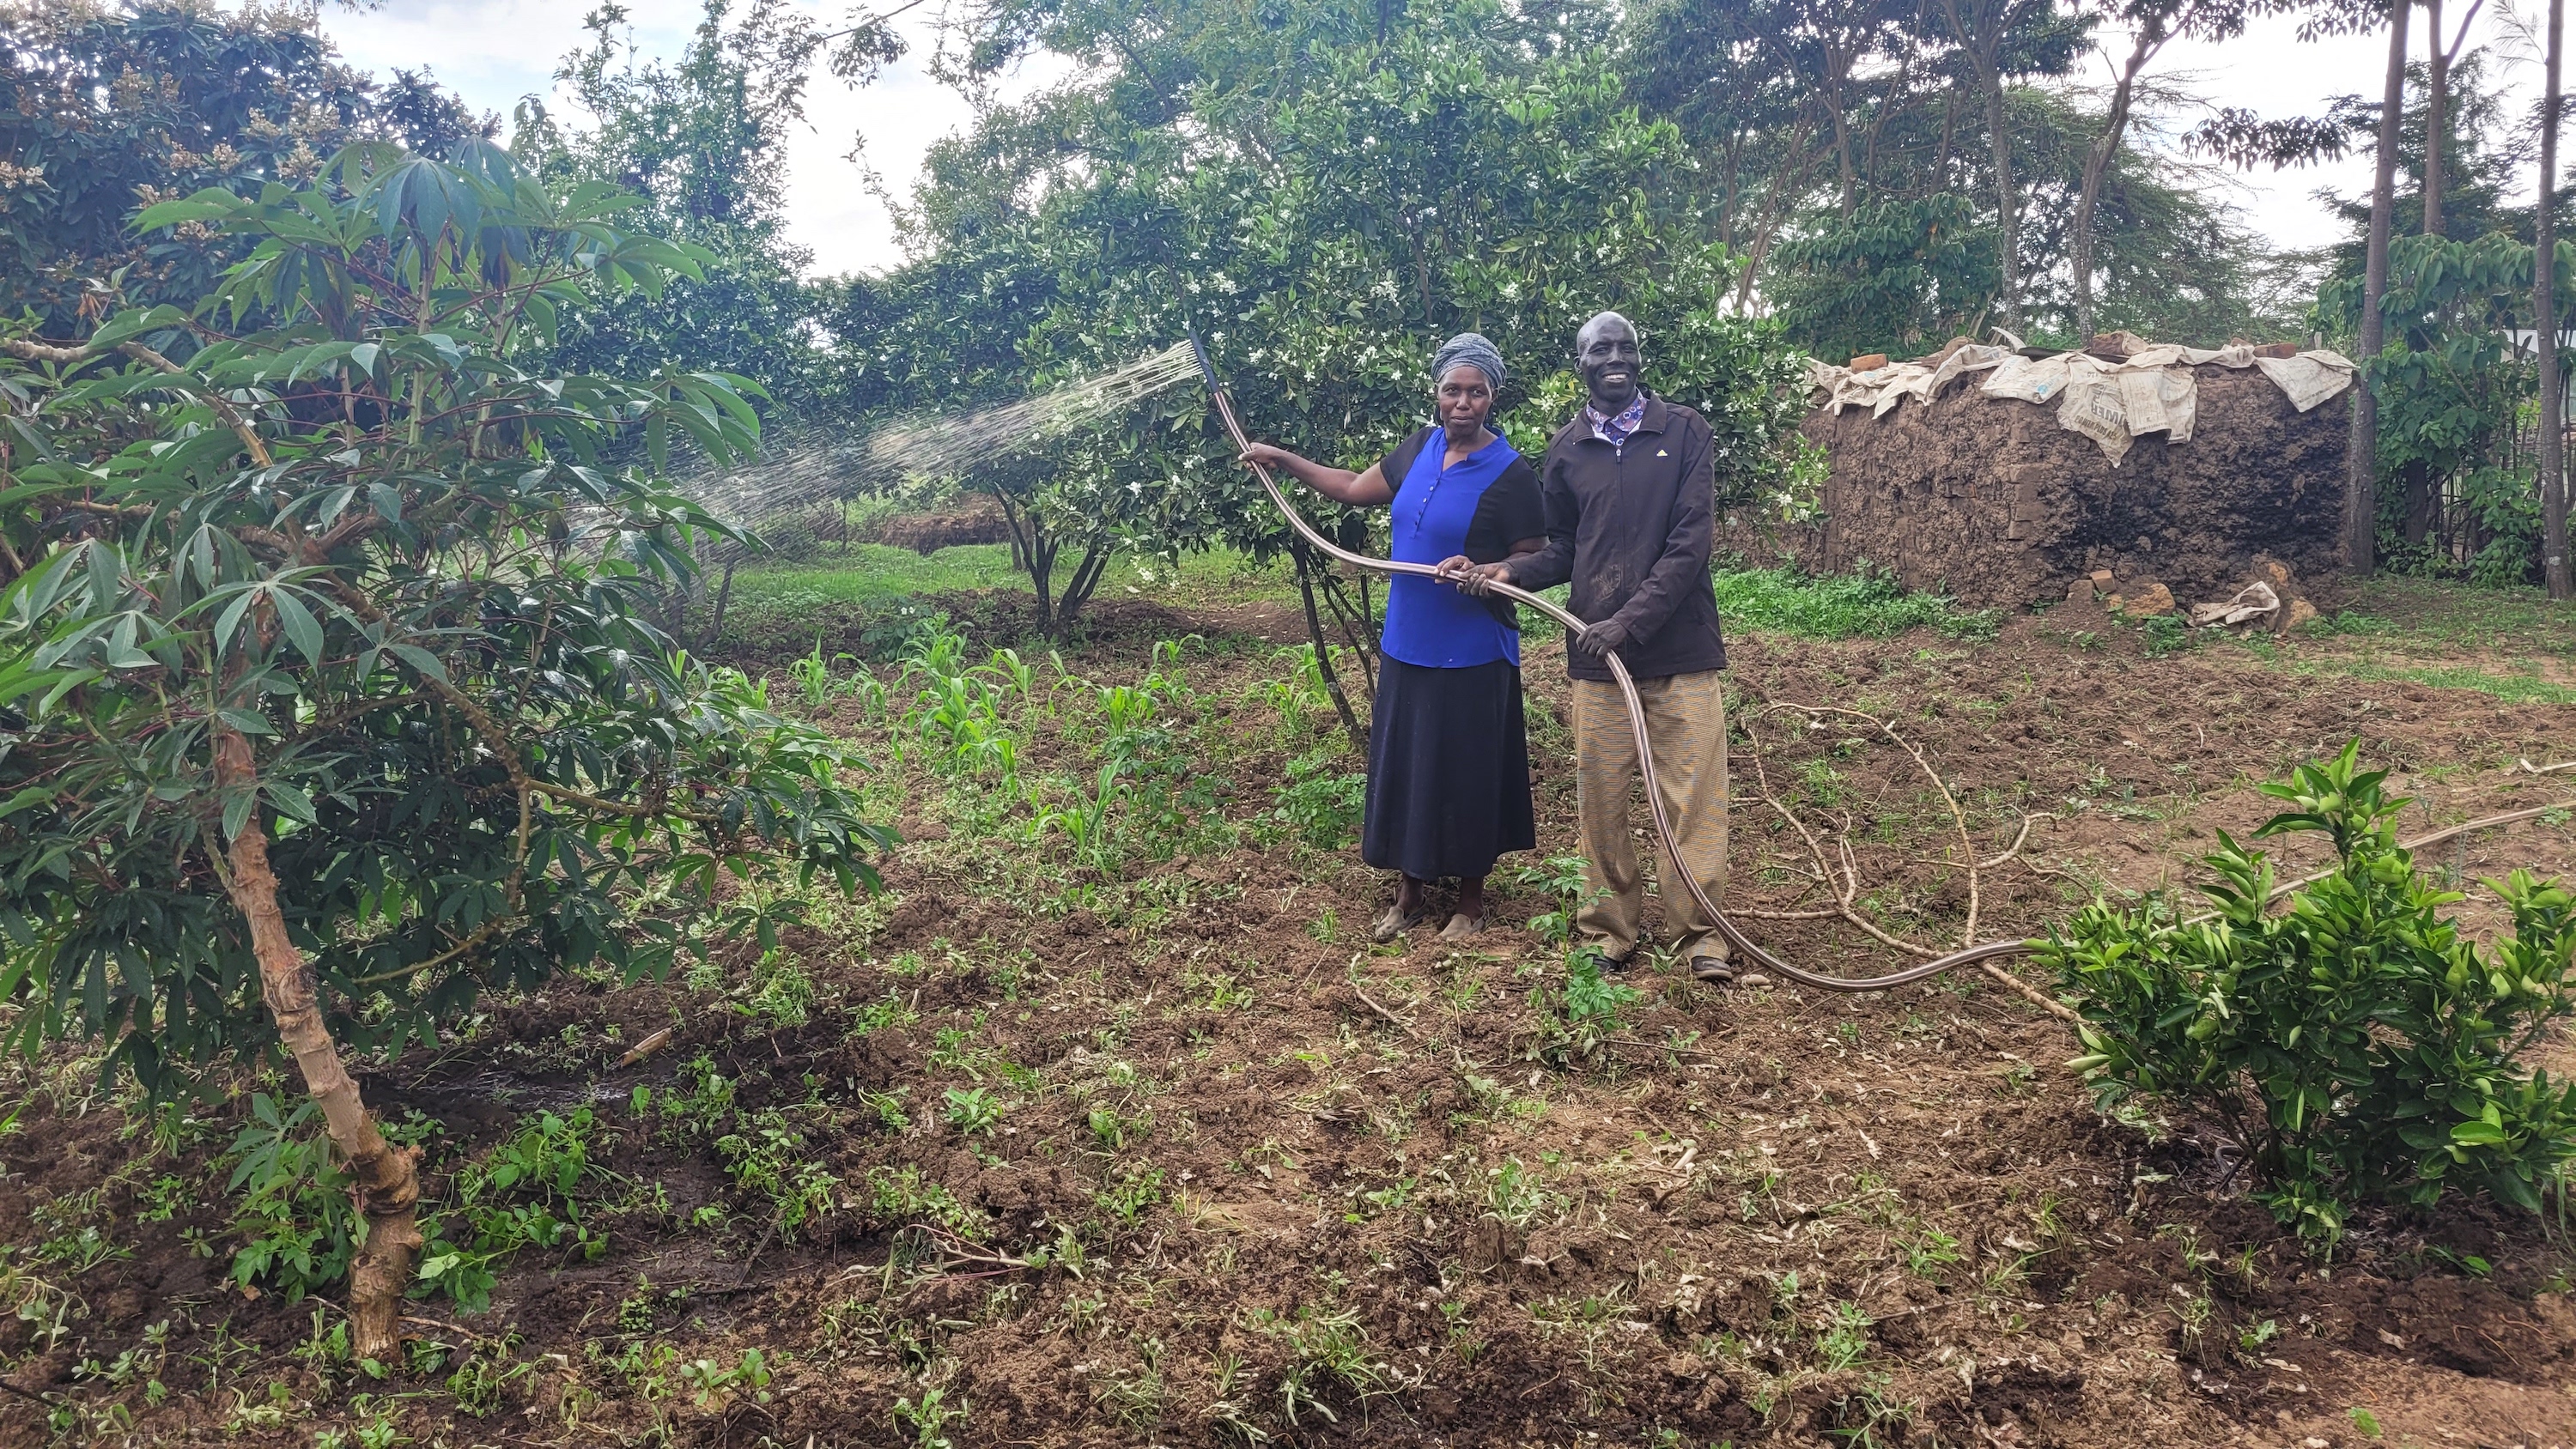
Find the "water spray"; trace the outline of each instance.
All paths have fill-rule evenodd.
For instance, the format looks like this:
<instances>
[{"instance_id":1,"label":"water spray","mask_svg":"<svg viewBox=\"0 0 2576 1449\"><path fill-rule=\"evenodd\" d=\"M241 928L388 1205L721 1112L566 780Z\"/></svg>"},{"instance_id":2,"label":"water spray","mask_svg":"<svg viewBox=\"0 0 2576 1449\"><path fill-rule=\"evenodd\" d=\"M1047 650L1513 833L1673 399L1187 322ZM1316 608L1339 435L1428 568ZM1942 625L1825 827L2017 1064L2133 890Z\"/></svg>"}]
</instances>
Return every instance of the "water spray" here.
<instances>
[{"instance_id":1,"label":"water spray","mask_svg":"<svg viewBox=\"0 0 2576 1449\"><path fill-rule=\"evenodd\" d=\"M1001 460L1029 454L1049 443L1120 416L1139 403L1196 376L1193 346L1182 342L1107 372L1086 376L1019 400L967 411L924 413L889 420L856 439L809 447L790 442L781 453L746 468L688 480L685 491L731 525L748 528L796 507L903 484L952 483Z\"/></svg>"},{"instance_id":2,"label":"water spray","mask_svg":"<svg viewBox=\"0 0 2576 1449\"><path fill-rule=\"evenodd\" d=\"M1758 965L1785 978L1814 988L1851 993L1879 992L1925 980L1954 969L2033 954L2040 943L2029 940L2001 940L1979 944L1878 977L1848 978L1823 975L1794 967L1753 942L1708 897L1687 871L1677 871L1682 885L1736 951ZM1438 578L1435 566L1368 557L1339 547L1302 517L1264 465L1246 458L1245 463L1286 521L1310 546L1339 561L1377 574ZM1624 699L1652 821L1671 861L1681 859L1657 780L1642 704L1628 670L1614 650L1602 654ZM1251 445L1204 345L1192 332L1187 344L1223 425L1241 455ZM1571 636L1585 631L1586 623L1554 602L1500 581L1488 585L1492 592L1557 620Z\"/></svg>"}]
</instances>

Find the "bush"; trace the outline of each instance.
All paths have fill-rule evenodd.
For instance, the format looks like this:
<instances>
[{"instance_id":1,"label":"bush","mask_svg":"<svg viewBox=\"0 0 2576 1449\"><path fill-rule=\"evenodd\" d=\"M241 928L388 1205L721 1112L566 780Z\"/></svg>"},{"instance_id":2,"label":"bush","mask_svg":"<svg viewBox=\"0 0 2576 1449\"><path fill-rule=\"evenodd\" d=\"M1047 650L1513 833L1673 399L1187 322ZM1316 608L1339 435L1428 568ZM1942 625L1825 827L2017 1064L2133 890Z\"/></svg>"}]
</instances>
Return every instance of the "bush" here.
<instances>
[{"instance_id":1,"label":"bush","mask_svg":"<svg viewBox=\"0 0 2576 1449\"><path fill-rule=\"evenodd\" d=\"M344 1278L356 1244L356 1214L350 1203L348 1175L332 1162L329 1146L318 1130L318 1106L310 1100L283 1104L266 1092L255 1092L251 1099L252 1120L239 1133L229 1154L237 1163L227 1189L237 1194L232 1227L242 1241L231 1262L230 1277L241 1288L260 1281L292 1302Z\"/></svg>"},{"instance_id":2,"label":"bush","mask_svg":"<svg viewBox=\"0 0 2576 1449\"><path fill-rule=\"evenodd\" d=\"M2372 1199L2428 1208L2448 1187L2486 1191L2500 1201L2535 1211L2576 1153L2576 1088L2522 1069L2521 1056L2570 1006L2562 992L2576 948L2576 897L2523 871L2488 885L2512 911L2513 934L2488 948L2466 940L2440 909L2463 898L2417 880L2409 853L2395 844L2394 818L2407 801L2382 795L2383 771L2359 772L2357 742L2331 762L2300 767L2293 782L2262 787L2294 807L2259 828L2258 836L2315 831L2329 836L2339 859L2335 871L2274 915L2271 862L2225 835L2207 862L2218 875L2210 918L2176 924L2160 913L2092 905L2051 937L2041 957L2066 989L2082 993L2086 1055L2075 1059L2103 1105L2151 1094L2216 1119L2254 1173L2260 1200L2317 1247L2331 1249L2350 1203Z\"/></svg>"}]
</instances>

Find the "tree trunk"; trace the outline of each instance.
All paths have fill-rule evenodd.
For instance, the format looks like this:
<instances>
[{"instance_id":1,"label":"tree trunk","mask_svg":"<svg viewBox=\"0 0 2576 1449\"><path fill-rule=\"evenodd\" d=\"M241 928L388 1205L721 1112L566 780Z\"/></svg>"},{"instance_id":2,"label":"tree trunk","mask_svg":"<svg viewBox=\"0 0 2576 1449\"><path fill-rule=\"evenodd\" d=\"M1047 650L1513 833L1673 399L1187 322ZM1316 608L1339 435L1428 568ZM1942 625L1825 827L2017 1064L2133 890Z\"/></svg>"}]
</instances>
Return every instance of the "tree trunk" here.
<instances>
[{"instance_id":1,"label":"tree trunk","mask_svg":"<svg viewBox=\"0 0 2576 1449\"><path fill-rule=\"evenodd\" d=\"M2561 69L2564 0L2551 0L2548 23L2536 222L2535 303L2540 402L2539 479L2542 499L2544 578L2552 600L2576 599L2576 579L2571 579L2568 530L2569 503L2564 454L2563 391L2556 348L2557 326L2554 304L2554 246L2555 163L2562 96Z\"/></svg>"},{"instance_id":2,"label":"tree trunk","mask_svg":"<svg viewBox=\"0 0 2576 1449\"><path fill-rule=\"evenodd\" d=\"M2094 223L2102 183L2124 137L2133 102L2135 79L2165 42L2161 30L2151 25L2142 28L2117 82L2103 130L2087 151L2071 236L2077 345L2083 347L2094 333L2095 300L2093 295Z\"/></svg>"},{"instance_id":3,"label":"tree trunk","mask_svg":"<svg viewBox=\"0 0 2576 1449\"><path fill-rule=\"evenodd\" d=\"M309 1093L323 1113L330 1139L355 1181L352 1195L366 1230L349 1268L354 1357L390 1365L397 1361L399 1312L423 1238L417 1224L416 1149L396 1149L384 1139L341 1059L319 1007L312 968L290 938L278 899L278 882L268 860L265 835L255 810L230 845L227 892L248 923L268 1005L283 1043L295 1059ZM237 732L219 728L214 737L216 776L223 793L256 788L250 743Z\"/></svg>"},{"instance_id":4,"label":"tree trunk","mask_svg":"<svg viewBox=\"0 0 2576 1449\"><path fill-rule=\"evenodd\" d=\"M724 568L721 585L717 592L708 637L708 647L713 650L720 642L729 603L730 589L739 559L738 558L728 558ZM845 540L844 551L847 551L845 525L844 534Z\"/></svg>"},{"instance_id":5,"label":"tree trunk","mask_svg":"<svg viewBox=\"0 0 2576 1449\"><path fill-rule=\"evenodd\" d=\"M2422 188L2423 221L2422 233L2427 236L2442 236L2443 158L2447 106L2448 58L2443 44L2441 0L2425 0L2428 13L2428 81L2424 172Z\"/></svg>"},{"instance_id":6,"label":"tree trunk","mask_svg":"<svg viewBox=\"0 0 2576 1449\"><path fill-rule=\"evenodd\" d=\"M1059 638L1069 636L1075 617L1093 594L1111 558L1112 548L1105 544L1094 544L1089 547L1057 597L1053 614L1056 632L1049 636Z\"/></svg>"},{"instance_id":7,"label":"tree trunk","mask_svg":"<svg viewBox=\"0 0 2576 1449\"><path fill-rule=\"evenodd\" d=\"M1033 508L1025 514L1014 506L1003 490L997 488L991 491L1004 514L1011 541L1014 566L1029 576L1036 599L1039 632L1042 637L1057 638L1057 616L1051 592L1051 580L1058 544L1048 537Z\"/></svg>"},{"instance_id":8,"label":"tree trunk","mask_svg":"<svg viewBox=\"0 0 2576 1449\"><path fill-rule=\"evenodd\" d=\"M1744 138L1740 127L1731 135L1725 151L1723 194L1718 228L1720 243L1730 252L1735 251L1737 210Z\"/></svg>"},{"instance_id":9,"label":"tree trunk","mask_svg":"<svg viewBox=\"0 0 2576 1449\"><path fill-rule=\"evenodd\" d=\"M1953 36L1968 55L1983 92L1998 210L1998 287L1995 303L2005 323L2017 329L2021 326L2018 310L2017 198L2012 176L2010 139L2000 58L2002 42L2009 24L2009 0L1996 0L1991 9L1964 12L1958 0L1942 0L1942 10ZM1966 15L1973 13L1979 23L1970 25Z\"/></svg>"},{"instance_id":10,"label":"tree trunk","mask_svg":"<svg viewBox=\"0 0 2576 1449\"><path fill-rule=\"evenodd\" d=\"M1848 219L1855 205L1858 179L1853 159L1848 108L1842 103L1841 82L1846 76L1852 61L1836 48L1828 45L1825 58L1824 95L1833 124L1835 152L1839 173L1838 215Z\"/></svg>"},{"instance_id":11,"label":"tree trunk","mask_svg":"<svg viewBox=\"0 0 2576 1449\"><path fill-rule=\"evenodd\" d=\"M1326 639L1316 603L1311 569L1316 566L1303 540L1292 540L1291 546L1311 641L1316 655L1319 676L1356 750L1364 760L1368 755L1368 735L1358 722L1331 661L1329 643Z\"/></svg>"},{"instance_id":12,"label":"tree trunk","mask_svg":"<svg viewBox=\"0 0 2576 1449\"><path fill-rule=\"evenodd\" d=\"M2368 376L2385 341L2381 302L2386 289L2394 197L2394 181L2404 90L2407 28L2412 0L2390 0L2391 33L2380 122L2366 263L2364 305L2357 348L2363 375L2353 406L2348 442L2345 529L2346 567L2366 577L2375 567L2377 410L2375 391Z\"/></svg>"},{"instance_id":13,"label":"tree trunk","mask_svg":"<svg viewBox=\"0 0 2576 1449\"><path fill-rule=\"evenodd\" d=\"M1758 274L1785 213L1784 199L1805 185L1818 154L1806 145L1813 123L1803 118L1790 134L1790 143L1765 188L1764 207L1753 242L1739 274L1734 305L1738 315L1747 312Z\"/></svg>"},{"instance_id":14,"label":"tree trunk","mask_svg":"<svg viewBox=\"0 0 2576 1449\"><path fill-rule=\"evenodd\" d=\"M2018 331L2022 323L2018 309L2017 234L2017 196L2011 168L2011 150L2002 77L1999 69L1990 71L1987 87L1987 116L1997 193L1999 232L1998 242L1999 286L1998 300L2003 318Z\"/></svg>"},{"instance_id":15,"label":"tree trunk","mask_svg":"<svg viewBox=\"0 0 2576 1449\"><path fill-rule=\"evenodd\" d=\"M1038 622L1041 635L1052 639L1057 637L1057 620L1052 589L1053 566L1056 559L1059 545L1041 532L1033 517L1031 524L1032 544L1029 571L1037 604Z\"/></svg>"},{"instance_id":16,"label":"tree trunk","mask_svg":"<svg viewBox=\"0 0 2576 1449\"><path fill-rule=\"evenodd\" d=\"M2402 473L2405 514L2404 537L2409 545L2424 545L2432 535L2439 520L2440 488L2429 464L2419 458L2408 463Z\"/></svg>"}]
</instances>

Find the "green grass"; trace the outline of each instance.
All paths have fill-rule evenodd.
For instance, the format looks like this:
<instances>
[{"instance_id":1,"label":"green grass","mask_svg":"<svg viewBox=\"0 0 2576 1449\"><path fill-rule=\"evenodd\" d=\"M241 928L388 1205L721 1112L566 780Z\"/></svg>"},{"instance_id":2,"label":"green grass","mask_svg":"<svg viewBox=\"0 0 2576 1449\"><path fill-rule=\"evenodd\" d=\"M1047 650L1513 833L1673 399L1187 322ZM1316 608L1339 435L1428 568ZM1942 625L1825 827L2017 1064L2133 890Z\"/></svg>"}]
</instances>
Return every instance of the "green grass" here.
<instances>
[{"instance_id":1,"label":"green grass","mask_svg":"<svg viewBox=\"0 0 2576 1449\"><path fill-rule=\"evenodd\" d=\"M1749 628L1822 639L1887 638L1917 627L1928 627L1954 640L1990 638L2000 625L1996 611L1962 611L1946 596L1906 592L1892 575L1878 572L1815 576L1784 569L1720 571L1713 578L1723 624L1732 629Z\"/></svg>"},{"instance_id":2,"label":"green grass","mask_svg":"<svg viewBox=\"0 0 2576 1449\"><path fill-rule=\"evenodd\" d=\"M2576 704L2576 689L2530 675L2502 675L2467 666L2417 666L2387 665L2371 661L2329 657L2298 660L2292 668L2303 676L2411 682L2438 688L2474 690L2513 703Z\"/></svg>"},{"instance_id":3,"label":"green grass","mask_svg":"<svg viewBox=\"0 0 2576 1449\"><path fill-rule=\"evenodd\" d=\"M767 648L807 646L818 629L842 639L886 633L896 636L932 609L928 601L943 595L987 591L1031 592L1028 581L1013 565L1008 545L955 545L927 555L891 546L864 544L798 561L760 561L737 570L724 631L729 642ZM1292 569L1284 557L1261 562L1234 550L1218 549L1185 555L1176 563L1134 555L1114 559L1096 591L1093 602L1141 598L1180 610L1297 598ZM1072 570L1070 561L1058 568L1057 586Z\"/></svg>"},{"instance_id":4,"label":"green grass","mask_svg":"<svg viewBox=\"0 0 2576 1449\"><path fill-rule=\"evenodd\" d=\"M2483 587L2382 575L2352 586L2346 606L2306 627L2307 634L2323 638L2342 637L2401 645L2414 644L2443 649L2471 648L2520 650L2576 658L2576 608L2552 604L2539 587Z\"/></svg>"},{"instance_id":5,"label":"green grass","mask_svg":"<svg viewBox=\"0 0 2576 1449\"><path fill-rule=\"evenodd\" d=\"M733 640L800 645L819 625L838 633L910 612L935 595L981 590L1028 590L1005 545L957 545L926 556L882 545L856 545L847 552L794 563L766 562L743 567L735 577L726 633ZM1790 569L1720 570L1712 578L1725 625L1817 638L1888 637L1923 626L1954 639L1990 638L1999 624L1996 611L1964 611L1940 595L1908 593L1887 573L1809 576ZM1227 548L1186 554L1175 563L1132 555L1113 562L1095 597L1099 600L1143 598L1183 611L1254 602L1294 603L1298 598L1292 569L1283 557L1261 561ZM1532 645L1559 632L1543 617L1525 610L1524 631ZM1373 602L1383 599L1383 581L1372 581ZM1567 591L1561 586L1547 594L1561 603Z\"/></svg>"},{"instance_id":6,"label":"green grass","mask_svg":"<svg viewBox=\"0 0 2576 1449\"><path fill-rule=\"evenodd\" d=\"M734 575L723 636L728 645L801 652L820 632L840 644L857 639L867 654L896 647L909 628L930 610L920 602L924 596L1001 588L1024 588L1006 545L958 545L929 554L865 543L828 556L793 562L765 561L745 565Z\"/></svg>"},{"instance_id":7,"label":"green grass","mask_svg":"<svg viewBox=\"0 0 2576 1449\"><path fill-rule=\"evenodd\" d=\"M2576 665L2576 607L2550 603L2541 589L2525 587L2494 588L2381 575L2350 586L2344 607L2305 626L2300 632L2307 644L2294 668L2306 676L2411 682L2438 688L2475 690L2509 703L2576 704L2576 688L2547 677L2543 666L2552 659Z\"/></svg>"},{"instance_id":8,"label":"green grass","mask_svg":"<svg viewBox=\"0 0 2576 1449\"><path fill-rule=\"evenodd\" d=\"M820 604L870 604L940 592L1019 586L1021 575L1012 567L1008 545L956 545L925 556L909 550L874 544L853 545L848 552L794 563L768 562L747 565L736 573L731 608L747 612Z\"/></svg>"}]
</instances>

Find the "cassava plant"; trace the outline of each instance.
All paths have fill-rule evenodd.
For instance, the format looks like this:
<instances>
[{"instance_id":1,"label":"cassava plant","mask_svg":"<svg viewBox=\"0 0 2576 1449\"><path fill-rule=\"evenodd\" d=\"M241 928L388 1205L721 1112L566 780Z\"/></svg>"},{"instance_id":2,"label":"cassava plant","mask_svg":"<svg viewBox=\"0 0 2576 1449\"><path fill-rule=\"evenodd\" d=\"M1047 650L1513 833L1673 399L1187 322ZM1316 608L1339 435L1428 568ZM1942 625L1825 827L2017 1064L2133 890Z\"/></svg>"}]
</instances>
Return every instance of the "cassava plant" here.
<instances>
[{"instance_id":1,"label":"cassava plant","mask_svg":"<svg viewBox=\"0 0 2576 1449\"><path fill-rule=\"evenodd\" d=\"M2067 990L2082 993L2084 1055L2074 1060L2104 1105L2144 1093L2213 1119L2239 1150L2267 1207L2313 1243L2331 1249L2350 1203L2372 1199L2428 1208L2448 1188L2485 1191L2501 1202L2535 1211L2576 1153L2576 1084L2558 1084L2521 1060L2549 1024L2571 1011L2564 991L2576 945L2576 898L2521 871L2486 886L2511 910L2512 933L2485 947L2464 938L2442 909L2464 898L2418 879L2409 852L2396 845L2394 819L2407 800L2383 795L2384 771L2360 771L2357 741L2329 763L2302 765L2291 781L2261 787L2292 806L2256 833L2322 832L2338 856L2335 869L2276 913L2273 863L2221 833L2209 918L2185 922L2096 902L2050 936L2042 956Z\"/></svg>"},{"instance_id":2,"label":"cassava plant","mask_svg":"<svg viewBox=\"0 0 2576 1449\"><path fill-rule=\"evenodd\" d=\"M645 621L642 590L684 581L705 514L649 483L676 429L718 458L745 454L758 423L737 379L679 372L638 380L562 375L545 368L558 318L594 299L697 275L703 253L620 229L629 198L601 184L550 192L479 142L440 162L377 147L342 152L310 186L211 191L146 209L135 225L170 248L219 243L242 257L194 307L116 311L86 339L0 338L0 894L0 987L17 1047L77 1033L107 1040L106 1065L169 1095L223 1059L283 1050L295 1060L352 1187L362 1233L348 1272L357 1353L388 1361L420 1237L413 1155L386 1143L344 1062L343 1050L388 1054L458 1016L486 989L528 989L577 964L638 978L742 915L709 912L718 874L824 870L852 889L885 833L861 821L837 774L851 763L828 737L772 716L760 687L682 657Z\"/></svg>"}]
</instances>

